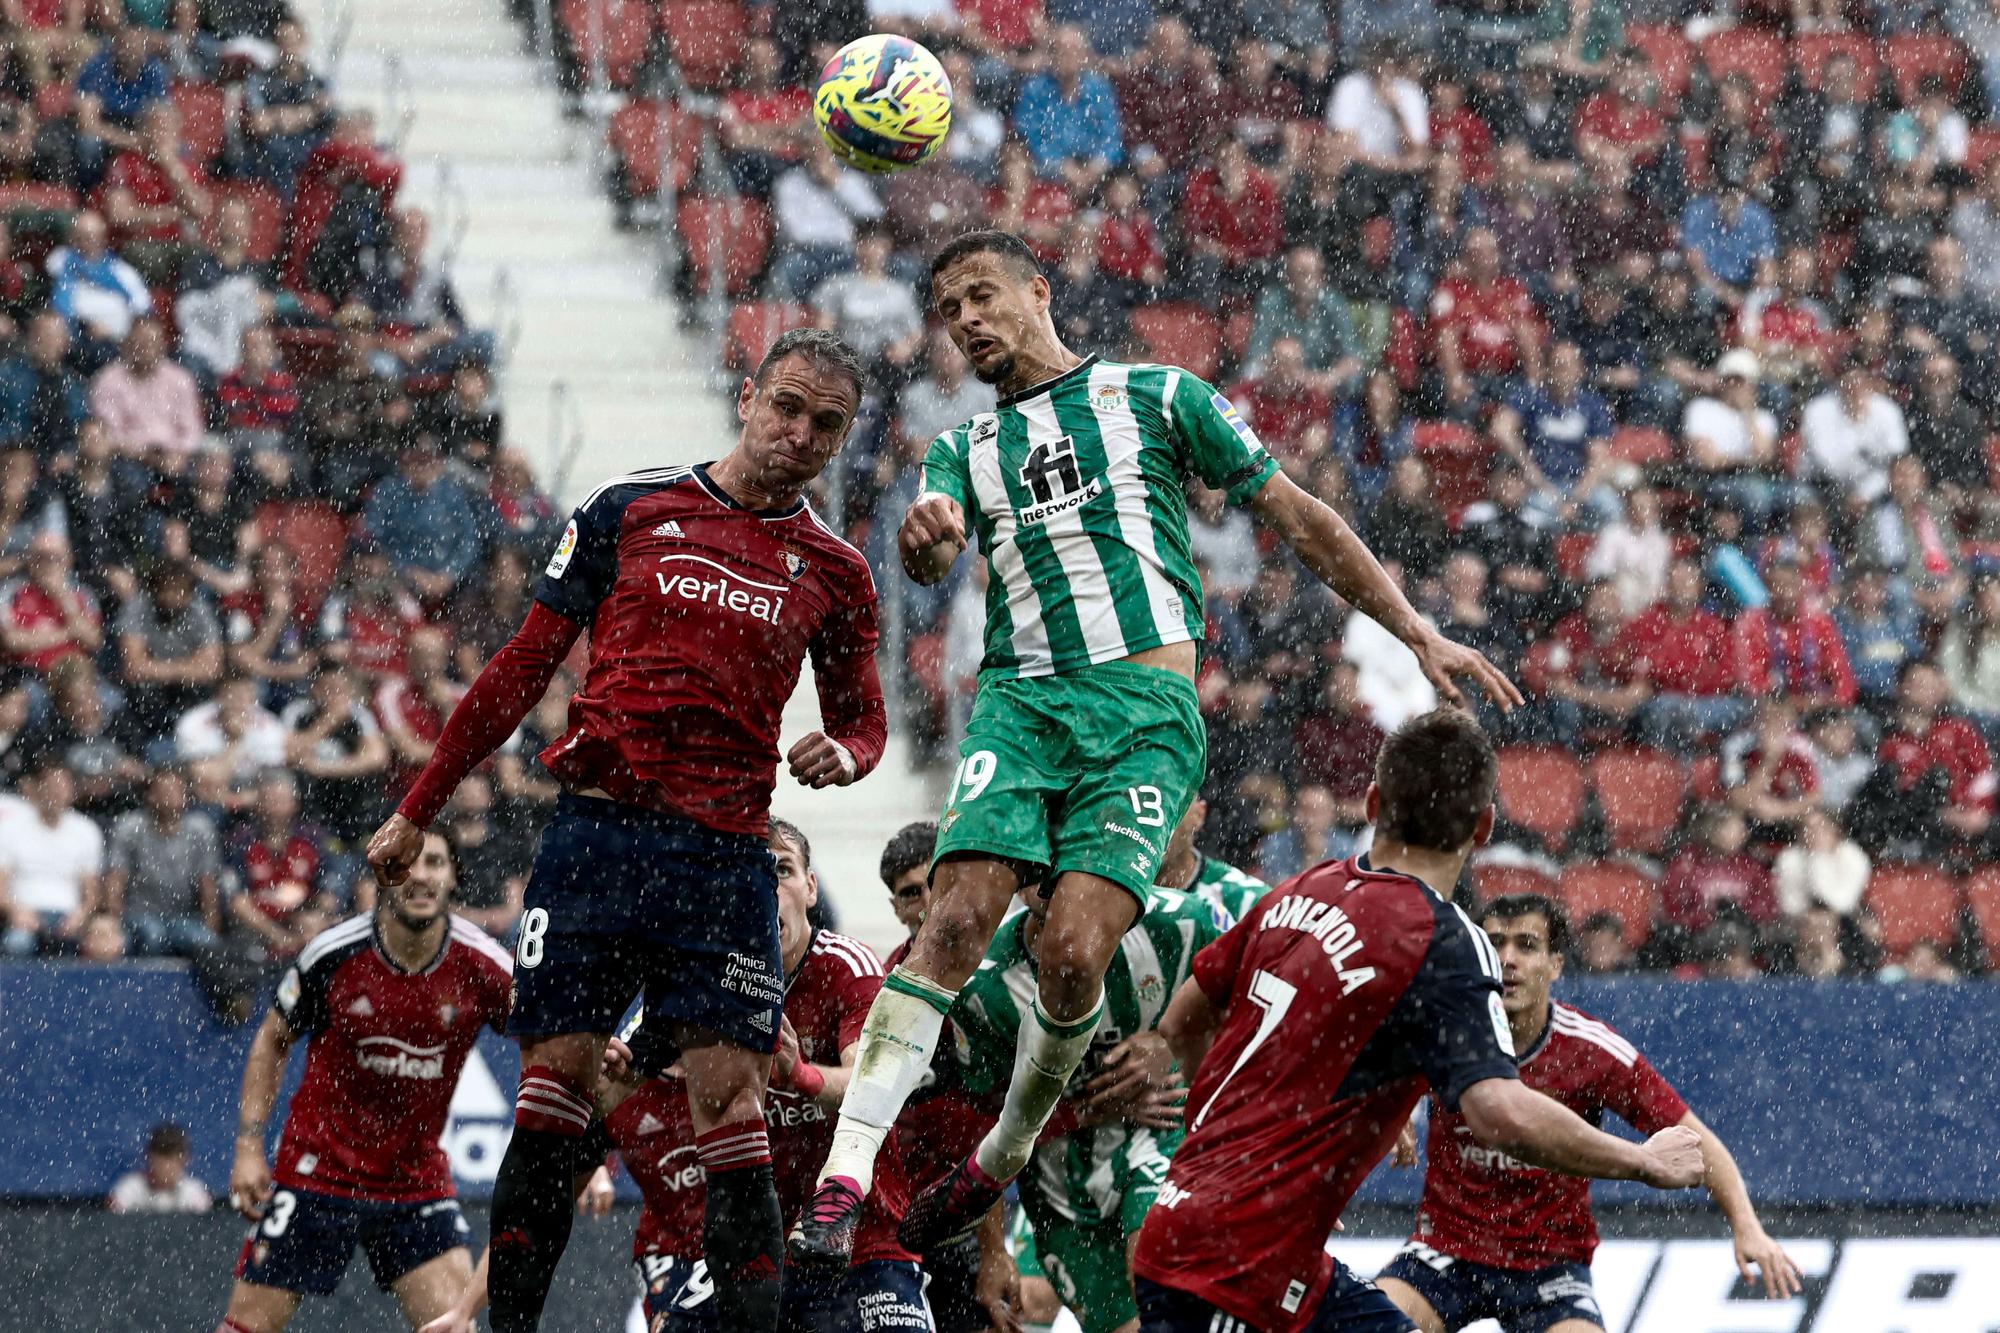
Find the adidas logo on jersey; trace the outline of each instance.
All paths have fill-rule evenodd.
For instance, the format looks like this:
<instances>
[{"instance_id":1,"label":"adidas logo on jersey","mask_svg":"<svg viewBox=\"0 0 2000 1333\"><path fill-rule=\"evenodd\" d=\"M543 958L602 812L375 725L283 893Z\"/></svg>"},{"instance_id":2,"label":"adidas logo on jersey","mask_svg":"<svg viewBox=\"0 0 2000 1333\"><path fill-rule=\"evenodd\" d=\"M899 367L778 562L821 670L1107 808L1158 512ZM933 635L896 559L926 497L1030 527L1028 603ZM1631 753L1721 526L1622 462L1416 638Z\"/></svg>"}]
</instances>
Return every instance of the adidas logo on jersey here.
<instances>
[{"instance_id":1,"label":"adidas logo on jersey","mask_svg":"<svg viewBox=\"0 0 2000 1333\"><path fill-rule=\"evenodd\" d=\"M661 1132L667 1127L655 1116L649 1112L643 1116L635 1132L640 1136L645 1136Z\"/></svg>"},{"instance_id":2,"label":"adidas logo on jersey","mask_svg":"<svg viewBox=\"0 0 2000 1333\"><path fill-rule=\"evenodd\" d=\"M774 1031L770 1012L759 1012L748 1019L751 1026L762 1032L768 1033Z\"/></svg>"},{"instance_id":3,"label":"adidas logo on jersey","mask_svg":"<svg viewBox=\"0 0 2000 1333\"><path fill-rule=\"evenodd\" d=\"M369 1017L374 1015L374 1009L372 1003L365 994L355 999L346 1009L349 1014L362 1017Z\"/></svg>"},{"instance_id":4,"label":"adidas logo on jersey","mask_svg":"<svg viewBox=\"0 0 2000 1333\"><path fill-rule=\"evenodd\" d=\"M652 535L660 537L685 538L685 534L680 524L672 519L659 524L652 529Z\"/></svg>"}]
</instances>

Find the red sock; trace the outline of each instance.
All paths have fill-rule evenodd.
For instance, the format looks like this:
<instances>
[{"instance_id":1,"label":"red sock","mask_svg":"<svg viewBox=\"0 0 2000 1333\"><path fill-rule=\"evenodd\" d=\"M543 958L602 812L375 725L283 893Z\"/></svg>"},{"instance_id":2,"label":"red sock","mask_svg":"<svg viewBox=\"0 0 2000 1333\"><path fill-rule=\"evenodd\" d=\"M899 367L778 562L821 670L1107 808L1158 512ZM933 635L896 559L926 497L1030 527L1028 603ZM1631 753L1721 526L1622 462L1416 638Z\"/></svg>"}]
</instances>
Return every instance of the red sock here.
<instances>
[{"instance_id":1,"label":"red sock","mask_svg":"<svg viewBox=\"0 0 2000 1333\"><path fill-rule=\"evenodd\" d=\"M759 1120L738 1122L718 1127L696 1138L698 1160L707 1174L771 1164L772 1158L764 1121Z\"/></svg>"},{"instance_id":2,"label":"red sock","mask_svg":"<svg viewBox=\"0 0 2000 1333\"><path fill-rule=\"evenodd\" d=\"M580 1138L586 1133L594 1111L594 1100L590 1089L578 1086L563 1075L547 1067L538 1065L522 1070L517 1097L515 1123L517 1129L534 1130L571 1138Z\"/></svg>"}]
</instances>

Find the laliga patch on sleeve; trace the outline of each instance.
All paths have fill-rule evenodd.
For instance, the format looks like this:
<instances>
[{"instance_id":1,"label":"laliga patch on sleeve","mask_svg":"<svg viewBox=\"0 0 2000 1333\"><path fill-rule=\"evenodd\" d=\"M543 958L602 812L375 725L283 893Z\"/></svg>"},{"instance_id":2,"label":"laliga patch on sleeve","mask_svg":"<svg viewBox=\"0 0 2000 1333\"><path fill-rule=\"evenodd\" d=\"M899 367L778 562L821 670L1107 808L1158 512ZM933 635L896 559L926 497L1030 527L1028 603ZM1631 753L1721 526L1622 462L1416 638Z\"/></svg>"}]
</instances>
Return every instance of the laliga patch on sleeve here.
<instances>
[{"instance_id":1,"label":"laliga patch on sleeve","mask_svg":"<svg viewBox=\"0 0 2000 1333\"><path fill-rule=\"evenodd\" d=\"M573 517L567 525L561 538L546 568L546 575L553 578L561 578L567 569L576 549L578 538L578 530L576 521Z\"/></svg>"},{"instance_id":2,"label":"laliga patch on sleeve","mask_svg":"<svg viewBox=\"0 0 2000 1333\"><path fill-rule=\"evenodd\" d=\"M280 1011L289 1016L294 1010L300 998L302 985L298 969L294 966L287 969L276 991L275 1000Z\"/></svg>"},{"instance_id":3,"label":"laliga patch on sleeve","mask_svg":"<svg viewBox=\"0 0 2000 1333\"><path fill-rule=\"evenodd\" d=\"M1517 1056L1511 1033L1511 1028L1504 1007L1501 995L1497 992L1488 992L1489 1013L1493 1023L1497 1041L1501 1049L1510 1057Z\"/></svg>"},{"instance_id":4,"label":"laliga patch on sleeve","mask_svg":"<svg viewBox=\"0 0 2000 1333\"><path fill-rule=\"evenodd\" d=\"M1211 394L1211 403L1233 431L1253 449L1262 449L1261 443L1249 424L1243 419L1231 401L1219 392Z\"/></svg>"}]
</instances>

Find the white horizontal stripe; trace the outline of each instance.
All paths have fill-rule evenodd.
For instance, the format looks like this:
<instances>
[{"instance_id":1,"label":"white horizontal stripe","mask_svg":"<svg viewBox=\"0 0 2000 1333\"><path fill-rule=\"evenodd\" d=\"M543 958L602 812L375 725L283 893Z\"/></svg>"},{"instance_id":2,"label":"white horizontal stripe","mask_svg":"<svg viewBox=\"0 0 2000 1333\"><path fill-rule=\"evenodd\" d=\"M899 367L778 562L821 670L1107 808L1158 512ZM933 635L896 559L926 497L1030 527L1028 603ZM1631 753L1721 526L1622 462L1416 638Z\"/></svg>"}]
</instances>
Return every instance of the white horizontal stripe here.
<instances>
[{"instance_id":1,"label":"white horizontal stripe","mask_svg":"<svg viewBox=\"0 0 2000 1333\"><path fill-rule=\"evenodd\" d=\"M1608 1052L1623 1065L1629 1067L1635 1064L1638 1056L1636 1048L1600 1025L1589 1024L1575 1019L1566 1019L1558 1010L1553 1025L1559 1033L1593 1044Z\"/></svg>"},{"instance_id":2,"label":"white horizontal stripe","mask_svg":"<svg viewBox=\"0 0 2000 1333\"><path fill-rule=\"evenodd\" d=\"M862 945L845 937L822 935L820 945L815 951L833 954L845 960L857 976L884 975L878 959Z\"/></svg>"},{"instance_id":3,"label":"white horizontal stripe","mask_svg":"<svg viewBox=\"0 0 2000 1333\"><path fill-rule=\"evenodd\" d=\"M511 973L512 967L512 955L475 924L455 916L451 918L451 936L472 948Z\"/></svg>"},{"instance_id":4,"label":"white horizontal stripe","mask_svg":"<svg viewBox=\"0 0 2000 1333\"><path fill-rule=\"evenodd\" d=\"M298 959L298 967L302 973L310 970L313 965L328 952L345 944L366 936L372 928L372 917L366 913L328 928L315 937L301 952Z\"/></svg>"},{"instance_id":5,"label":"white horizontal stripe","mask_svg":"<svg viewBox=\"0 0 2000 1333\"><path fill-rule=\"evenodd\" d=\"M768 1142L768 1135L761 1130L742 1134L700 1145L699 1151L704 1156L723 1151L733 1150L745 1145L760 1145Z\"/></svg>"},{"instance_id":6,"label":"white horizontal stripe","mask_svg":"<svg viewBox=\"0 0 2000 1333\"><path fill-rule=\"evenodd\" d=\"M586 1128L589 1122L589 1117L578 1113L571 1109L552 1103L546 1103L535 1097L524 1095L517 1099L517 1112L523 1112L540 1114Z\"/></svg>"},{"instance_id":7,"label":"white horizontal stripe","mask_svg":"<svg viewBox=\"0 0 2000 1333\"><path fill-rule=\"evenodd\" d=\"M560 1085L546 1079L533 1078L522 1080L520 1095L536 1095L565 1106L573 1107L587 1115L594 1109L591 1103L569 1092Z\"/></svg>"},{"instance_id":8,"label":"white horizontal stripe","mask_svg":"<svg viewBox=\"0 0 2000 1333\"><path fill-rule=\"evenodd\" d=\"M626 484L654 484L662 486L692 473L692 467L680 466L640 470L608 479L588 494L578 510L586 510L606 491Z\"/></svg>"}]
</instances>

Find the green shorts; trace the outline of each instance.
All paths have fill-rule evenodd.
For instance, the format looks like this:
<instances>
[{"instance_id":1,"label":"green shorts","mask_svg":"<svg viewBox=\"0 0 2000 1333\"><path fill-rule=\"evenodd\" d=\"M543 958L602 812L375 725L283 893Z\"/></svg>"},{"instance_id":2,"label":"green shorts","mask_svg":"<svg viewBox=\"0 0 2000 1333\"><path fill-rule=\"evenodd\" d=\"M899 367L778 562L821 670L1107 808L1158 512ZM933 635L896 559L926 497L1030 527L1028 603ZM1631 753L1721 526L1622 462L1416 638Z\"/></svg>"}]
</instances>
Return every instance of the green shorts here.
<instances>
[{"instance_id":1,"label":"green shorts","mask_svg":"<svg viewBox=\"0 0 2000 1333\"><path fill-rule=\"evenodd\" d=\"M1118 1215L1091 1222L1072 1221L1053 1211L1039 1195L1024 1194L1024 1206L1015 1215L1010 1240L1022 1276L1044 1276L1088 1333L1108 1333L1138 1317L1128 1261L1128 1248L1165 1179L1180 1133L1161 1135L1138 1131L1116 1157L1112 1183L1119 1196Z\"/></svg>"},{"instance_id":2,"label":"green shorts","mask_svg":"<svg viewBox=\"0 0 2000 1333\"><path fill-rule=\"evenodd\" d=\"M1172 834L1205 775L1206 732L1192 681L1165 669L1114 661L1051 677L984 679L980 682L951 791L940 819L935 854L981 853L1016 863L1026 875L1046 879L1072 870L1098 875L1129 890L1143 902Z\"/></svg>"}]
</instances>

